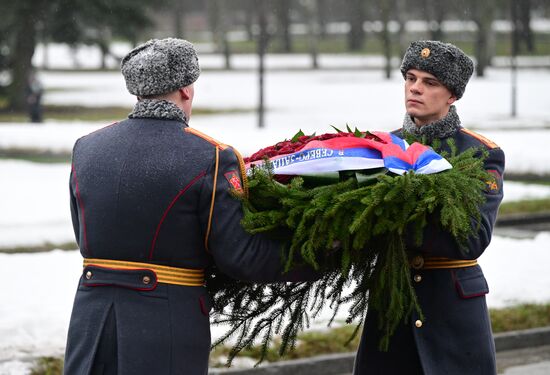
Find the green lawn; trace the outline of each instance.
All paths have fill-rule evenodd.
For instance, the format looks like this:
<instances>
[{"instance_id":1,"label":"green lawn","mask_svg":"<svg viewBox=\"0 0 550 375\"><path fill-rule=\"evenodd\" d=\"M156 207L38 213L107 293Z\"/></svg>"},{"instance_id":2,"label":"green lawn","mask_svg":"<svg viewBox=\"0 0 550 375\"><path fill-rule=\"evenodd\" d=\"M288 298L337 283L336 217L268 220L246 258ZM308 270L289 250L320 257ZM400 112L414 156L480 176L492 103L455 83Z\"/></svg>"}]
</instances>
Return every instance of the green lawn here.
<instances>
[{"instance_id":1,"label":"green lawn","mask_svg":"<svg viewBox=\"0 0 550 375\"><path fill-rule=\"evenodd\" d=\"M66 250L73 250L78 249L78 245L73 241L69 242L61 243L56 244L47 242L47 243L41 245L31 246L20 246L12 248L6 248L0 249L0 253L16 254L17 253L30 253L43 252L50 251L55 249Z\"/></svg>"},{"instance_id":2,"label":"green lawn","mask_svg":"<svg viewBox=\"0 0 550 375\"><path fill-rule=\"evenodd\" d=\"M271 362L286 359L306 358L317 355L324 354L355 351L359 344L360 332L351 340L355 325L345 325L340 327L329 329L325 331L313 331L300 334L298 340L298 344L295 350L289 353L284 358L278 357L279 342L276 342L274 346L270 349L267 355L266 360ZM494 333L526 329L539 327L550 326L550 304L523 304L521 305L498 309L490 309L491 320ZM214 350L211 356L211 361L216 364L216 358L221 355L226 356L229 351L228 347L222 347ZM250 350L243 351L241 356L247 356L255 359L259 359L260 349L256 347Z\"/></svg>"},{"instance_id":3,"label":"green lawn","mask_svg":"<svg viewBox=\"0 0 550 375\"><path fill-rule=\"evenodd\" d=\"M546 198L544 199L534 199L526 200L504 203L500 206L499 216L511 214L526 213L531 213L550 212L550 198Z\"/></svg>"}]
</instances>

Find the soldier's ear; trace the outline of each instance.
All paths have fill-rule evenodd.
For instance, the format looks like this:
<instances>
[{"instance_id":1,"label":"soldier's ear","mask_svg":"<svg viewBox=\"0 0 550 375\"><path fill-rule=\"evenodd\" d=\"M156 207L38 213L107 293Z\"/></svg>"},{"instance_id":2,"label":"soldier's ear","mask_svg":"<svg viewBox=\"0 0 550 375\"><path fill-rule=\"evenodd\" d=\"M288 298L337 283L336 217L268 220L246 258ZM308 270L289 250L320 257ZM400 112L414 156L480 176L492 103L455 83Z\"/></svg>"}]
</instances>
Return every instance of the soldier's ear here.
<instances>
[{"instance_id":1,"label":"soldier's ear","mask_svg":"<svg viewBox=\"0 0 550 375\"><path fill-rule=\"evenodd\" d=\"M447 104L452 105L457 99L457 97L453 95L448 99Z\"/></svg>"},{"instance_id":2,"label":"soldier's ear","mask_svg":"<svg viewBox=\"0 0 550 375\"><path fill-rule=\"evenodd\" d=\"M181 98L185 100L189 100L191 97L191 92L189 86L188 86L178 89L178 91L180 95Z\"/></svg>"}]
</instances>

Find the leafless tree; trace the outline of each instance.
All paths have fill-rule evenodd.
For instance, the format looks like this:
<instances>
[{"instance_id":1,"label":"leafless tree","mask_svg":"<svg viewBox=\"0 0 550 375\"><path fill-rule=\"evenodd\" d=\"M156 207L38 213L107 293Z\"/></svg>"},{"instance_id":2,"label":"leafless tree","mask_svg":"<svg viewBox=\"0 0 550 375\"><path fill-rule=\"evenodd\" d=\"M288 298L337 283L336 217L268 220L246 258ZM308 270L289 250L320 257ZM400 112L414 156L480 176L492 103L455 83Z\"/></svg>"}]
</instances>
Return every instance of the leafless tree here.
<instances>
[{"instance_id":1,"label":"leafless tree","mask_svg":"<svg viewBox=\"0 0 550 375\"><path fill-rule=\"evenodd\" d=\"M534 34L530 26L532 7L532 0L521 0L513 2L519 7L518 11L519 15L518 20L519 20L518 25L519 29L518 32L520 39L525 45L528 52L532 53L535 51Z\"/></svg>"},{"instance_id":2,"label":"leafless tree","mask_svg":"<svg viewBox=\"0 0 550 375\"><path fill-rule=\"evenodd\" d=\"M379 0L380 17L383 24L383 28L380 34L385 58L385 75L387 79L391 79L391 73L392 41L391 34L389 28L390 15L395 8L393 7L394 3L393 0Z\"/></svg>"},{"instance_id":3,"label":"leafless tree","mask_svg":"<svg viewBox=\"0 0 550 375\"><path fill-rule=\"evenodd\" d=\"M292 52L292 43L291 26L292 0L276 0L275 5L276 5L277 27L278 34L281 41L281 51L288 53Z\"/></svg>"},{"instance_id":4,"label":"leafless tree","mask_svg":"<svg viewBox=\"0 0 550 375\"><path fill-rule=\"evenodd\" d=\"M397 33L397 37L399 49L399 56L403 56L408 45L407 44L405 31L406 31L405 23L406 17L406 0L394 0L394 4L395 10L394 15L399 27Z\"/></svg>"},{"instance_id":5,"label":"leafless tree","mask_svg":"<svg viewBox=\"0 0 550 375\"><path fill-rule=\"evenodd\" d=\"M259 62L258 66L259 88L258 120L258 127L262 129L265 125L264 118L265 111L264 84L265 67L264 69L264 60L267 48L268 40L267 8L266 4L267 0L257 0L257 10L259 30L257 45L257 49Z\"/></svg>"},{"instance_id":6,"label":"leafless tree","mask_svg":"<svg viewBox=\"0 0 550 375\"><path fill-rule=\"evenodd\" d=\"M424 0L424 12L427 17L426 21L428 22L430 36L428 37L433 40L443 40L444 36L443 34L442 25L446 12L448 6L447 2L438 0Z\"/></svg>"},{"instance_id":7,"label":"leafless tree","mask_svg":"<svg viewBox=\"0 0 550 375\"><path fill-rule=\"evenodd\" d=\"M183 20L184 18L187 0L172 0L173 5L171 9L172 11L174 26L174 35L178 38L184 38L184 29Z\"/></svg>"},{"instance_id":8,"label":"leafless tree","mask_svg":"<svg viewBox=\"0 0 550 375\"><path fill-rule=\"evenodd\" d=\"M365 35L363 26L365 19L365 4L366 0L346 0L347 6L348 15L348 19L350 27L348 35L348 46L351 51L357 51L362 49L364 43Z\"/></svg>"},{"instance_id":9,"label":"leafless tree","mask_svg":"<svg viewBox=\"0 0 550 375\"><path fill-rule=\"evenodd\" d=\"M317 70L319 66L318 61L318 42L319 38L318 9L318 2L315 0L299 0L304 10L305 17L307 21L308 27L308 39L309 49L312 61L312 68Z\"/></svg>"},{"instance_id":10,"label":"leafless tree","mask_svg":"<svg viewBox=\"0 0 550 375\"><path fill-rule=\"evenodd\" d=\"M327 26L329 16L328 12L329 10L328 5L328 1L326 0L316 0L317 4L316 3L318 19L317 23L319 27L319 36L321 39L325 39L327 35L326 24Z\"/></svg>"},{"instance_id":11,"label":"leafless tree","mask_svg":"<svg viewBox=\"0 0 550 375\"><path fill-rule=\"evenodd\" d=\"M45 0L31 2L27 1L21 1L17 2L14 9L14 16L13 29L9 31L13 34L13 51L10 56L9 64L11 68L11 74L12 80L11 84L8 88L8 93L10 109L21 111L26 109L26 103L25 90L28 78L32 69L32 59L37 41L37 25L41 22L42 16L46 11L47 5Z\"/></svg>"},{"instance_id":12,"label":"leafless tree","mask_svg":"<svg viewBox=\"0 0 550 375\"><path fill-rule=\"evenodd\" d=\"M208 0L208 7L211 31L218 51L224 54L225 68L227 69L231 69L231 53L228 35L230 18L228 14L227 4L226 0Z\"/></svg>"},{"instance_id":13,"label":"leafless tree","mask_svg":"<svg viewBox=\"0 0 550 375\"><path fill-rule=\"evenodd\" d=\"M494 41L494 37L492 27L492 22L495 16L496 6L496 0L483 0L485 1L470 0L470 6L472 18L477 27L477 31L475 47L475 54L477 62L476 75L483 78L486 66L490 66Z\"/></svg>"}]
</instances>

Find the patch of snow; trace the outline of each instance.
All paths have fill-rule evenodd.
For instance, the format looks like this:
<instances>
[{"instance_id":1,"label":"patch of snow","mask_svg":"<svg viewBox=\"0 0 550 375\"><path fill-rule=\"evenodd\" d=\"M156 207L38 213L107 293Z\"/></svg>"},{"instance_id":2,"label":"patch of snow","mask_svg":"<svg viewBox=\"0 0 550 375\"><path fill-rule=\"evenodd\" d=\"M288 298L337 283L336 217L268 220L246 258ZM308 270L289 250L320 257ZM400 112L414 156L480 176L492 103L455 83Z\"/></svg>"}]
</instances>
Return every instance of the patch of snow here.
<instances>
[{"instance_id":1,"label":"patch of snow","mask_svg":"<svg viewBox=\"0 0 550 375\"><path fill-rule=\"evenodd\" d=\"M82 265L79 251L53 251L52 252L33 254L0 254L0 272L5 280L9 280L10 288L0 288L0 298L3 302L0 306L0 366L6 366L5 361L21 366L21 361L31 355L59 355L63 353L73 299ZM533 239L523 240L495 237L489 247L479 260L492 291L487 296L488 305L492 308L508 306L519 303L545 303L550 301L550 274L547 270L547 265L550 261L550 254L547 250L547 245L550 240L550 233L542 233ZM225 328L219 326L212 329L213 340L220 336ZM329 309L321 314L321 319L328 319L331 313ZM345 319L345 310L337 316L338 321ZM521 256L517 255L521 248Z\"/></svg>"},{"instance_id":2,"label":"patch of snow","mask_svg":"<svg viewBox=\"0 0 550 375\"><path fill-rule=\"evenodd\" d=\"M74 240L74 234L71 223L69 200L69 182L70 164L39 164L21 161L6 160L0 162L0 174L2 181L0 185L0 206L2 210L0 217L0 248L31 245L39 245L46 242L55 243L62 243Z\"/></svg>"},{"instance_id":3,"label":"patch of snow","mask_svg":"<svg viewBox=\"0 0 550 375\"><path fill-rule=\"evenodd\" d=\"M497 308L509 306L521 303L550 303L550 274L547 269L550 261L550 252L548 246L550 239L550 232L539 233L534 239L514 239L495 236L489 247L480 258L479 262L489 283L490 292L487 296L488 307Z\"/></svg>"},{"instance_id":4,"label":"patch of snow","mask_svg":"<svg viewBox=\"0 0 550 375\"><path fill-rule=\"evenodd\" d=\"M32 254L18 254L14 255L0 254L0 272L5 280L9 280L10 287L0 288L0 297L4 301L0 306L0 363L9 360L21 360L27 357L58 355L63 354L73 299L76 289L76 284L82 268L82 259L78 251L56 251Z\"/></svg>"},{"instance_id":5,"label":"patch of snow","mask_svg":"<svg viewBox=\"0 0 550 375\"><path fill-rule=\"evenodd\" d=\"M35 246L47 243L64 243L74 241L74 234L71 222L69 200L69 186L70 164L44 164L12 160L2 160L0 164L0 174L3 182L0 186L0 206L2 210L0 217L0 248L11 248L19 246ZM504 185L504 202L526 199L550 197L550 186L537 185L506 181Z\"/></svg>"},{"instance_id":6,"label":"patch of snow","mask_svg":"<svg viewBox=\"0 0 550 375\"><path fill-rule=\"evenodd\" d=\"M264 129L257 129L257 116L255 112L200 116L192 116L190 125L239 149L244 154L249 154L264 146L292 136L300 127L307 133L332 131L330 124L344 129L346 123L363 130L376 130L389 131L400 127L403 119L403 81L399 72L395 71L392 79L387 80L377 71L319 71L287 72L277 71L266 74L266 99L267 109ZM550 82L550 71L527 70L519 72L518 101L518 118L510 117L510 71L489 69L485 78L473 77L465 95L457 104L458 111L465 126L476 130L492 139L503 148L507 156L507 171L514 172L550 173L550 164L539 162L546 159L545 147L550 142L550 110L545 93ZM120 73L64 73L44 72L41 75L46 87L66 88L46 93L45 102L53 104L99 106L108 105L125 106L130 111L136 99L126 92ZM239 108L253 110L257 105L257 74L251 71L223 72L204 71L196 85L195 107L222 109ZM0 147L31 148L71 152L75 139L109 123L97 123L50 121L42 125L6 124L0 127ZM530 141L529 152L525 152L524 139ZM290 60L300 61L299 55Z\"/></svg>"}]
</instances>

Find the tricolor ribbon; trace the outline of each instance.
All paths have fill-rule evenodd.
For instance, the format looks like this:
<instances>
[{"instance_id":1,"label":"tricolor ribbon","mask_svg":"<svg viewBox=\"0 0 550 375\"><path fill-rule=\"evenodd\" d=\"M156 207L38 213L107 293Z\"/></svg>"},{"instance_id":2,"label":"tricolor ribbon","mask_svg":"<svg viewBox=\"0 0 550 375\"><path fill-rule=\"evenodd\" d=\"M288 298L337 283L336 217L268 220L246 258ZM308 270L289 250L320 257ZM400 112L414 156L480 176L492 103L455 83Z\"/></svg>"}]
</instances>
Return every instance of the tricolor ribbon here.
<instances>
[{"instance_id":1,"label":"tricolor ribbon","mask_svg":"<svg viewBox=\"0 0 550 375\"><path fill-rule=\"evenodd\" d=\"M354 137L339 137L321 141L317 140L309 142L300 150L290 154L274 156L268 160L272 163L274 175L313 175L323 173L351 170L363 170L384 167L394 173L401 175L411 170L420 174L429 174L436 173L453 168L449 162L429 147L416 142L410 145L404 140L393 134L385 132L372 132L377 138L373 139ZM247 164L247 170L254 165L261 165L264 161L255 161Z\"/></svg>"}]
</instances>

